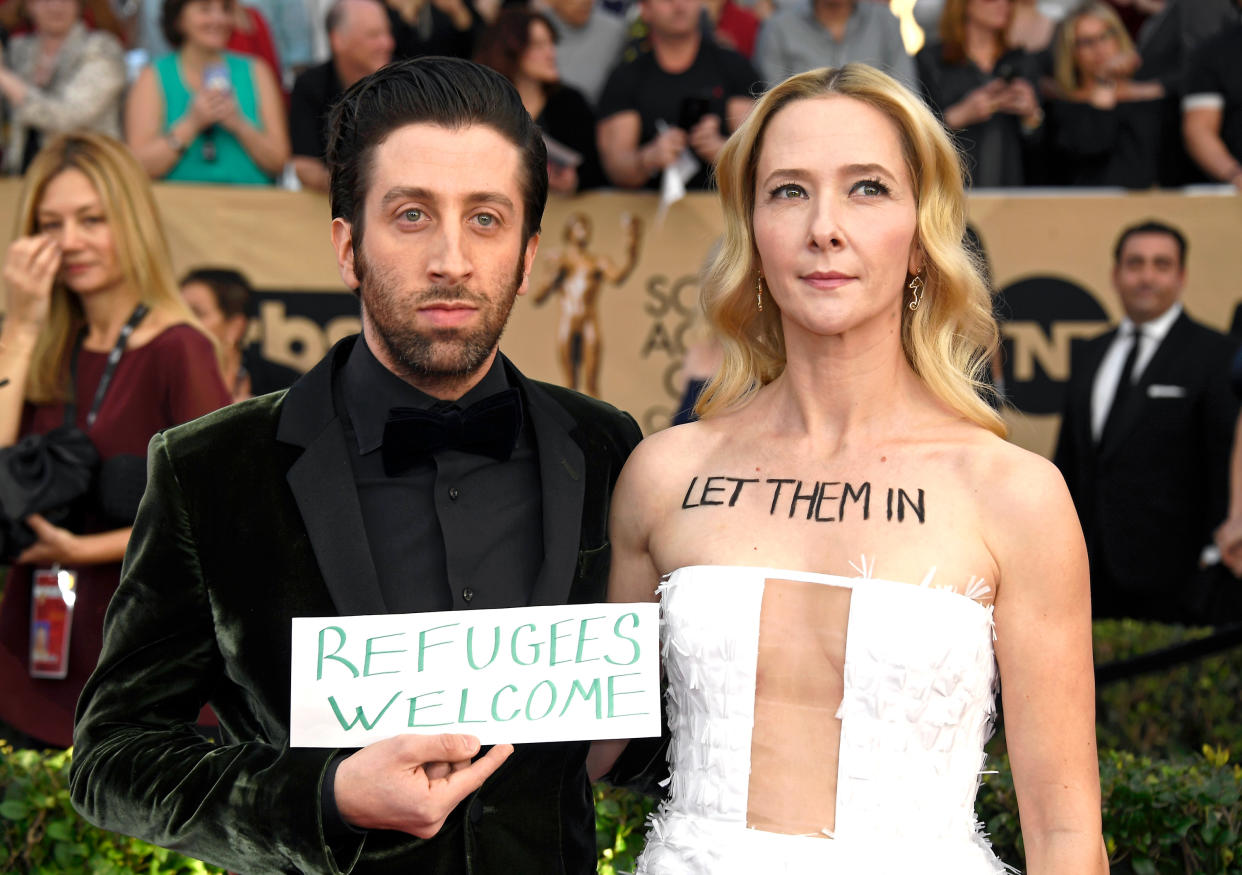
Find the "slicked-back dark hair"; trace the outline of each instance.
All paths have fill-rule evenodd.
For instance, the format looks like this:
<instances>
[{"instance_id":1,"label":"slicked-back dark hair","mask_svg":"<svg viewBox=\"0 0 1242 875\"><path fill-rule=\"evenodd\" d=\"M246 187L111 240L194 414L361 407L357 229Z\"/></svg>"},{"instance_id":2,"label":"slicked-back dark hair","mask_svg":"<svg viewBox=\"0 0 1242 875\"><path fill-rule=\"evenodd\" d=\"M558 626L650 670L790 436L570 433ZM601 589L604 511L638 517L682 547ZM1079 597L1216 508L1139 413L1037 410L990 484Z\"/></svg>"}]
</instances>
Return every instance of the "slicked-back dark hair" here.
<instances>
[{"instance_id":1,"label":"slicked-back dark hair","mask_svg":"<svg viewBox=\"0 0 1242 875\"><path fill-rule=\"evenodd\" d=\"M1125 228L1118 237L1114 250L1114 265L1120 265L1122 252L1130 237L1139 234L1163 234L1172 238L1177 245L1179 253L1179 266L1185 268L1188 248L1188 243L1183 233L1175 227L1157 220L1148 220Z\"/></svg>"},{"instance_id":2,"label":"slicked-back dark hair","mask_svg":"<svg viewBox=\"0 0 1242 875\"><path fill-rule=\"evenodd\" d=\"M533 121L512 84L496 71L463 59L429 56L392 63L351 86L331 110L326 162L330 175L329 197L333 217L350 221L355 252L362 241L365 197L370 183L375 149L395 130L408 124L427 123L454 129L476 124L491 127L516 146L522 155L523 244L540 230L548 189L546 148L541 131ZM417 154L408 160L419 161Z\"/></svg>"}]
</instances>

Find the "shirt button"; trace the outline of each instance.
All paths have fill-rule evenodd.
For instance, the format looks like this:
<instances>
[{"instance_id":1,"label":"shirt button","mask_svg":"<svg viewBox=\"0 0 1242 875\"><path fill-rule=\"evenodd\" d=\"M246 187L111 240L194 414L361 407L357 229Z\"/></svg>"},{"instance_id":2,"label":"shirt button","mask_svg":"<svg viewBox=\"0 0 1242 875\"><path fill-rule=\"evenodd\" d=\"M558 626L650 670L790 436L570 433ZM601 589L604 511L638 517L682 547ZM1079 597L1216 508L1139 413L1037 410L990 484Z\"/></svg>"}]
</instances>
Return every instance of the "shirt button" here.
<instances>
[{"instance_id":1,"label":"shirt button","mask_svg":"<svg viewBox=\"0 0 1242 875\"><path fill-rule=\"evenodd\" d=\"M450 487L448 491L448 495L450 499L454 501L458 499L460 493L458 487Z\"/></svg>"},{"instance_id":2,"label":"shirt button","mask_svg":"<svg viewBox=\"0 0 1242 875\"><path fill-rule=\"evenodd\" d=\"M464 601L468 603L471 602L474 594L472 588L467 587L462 590L462 597Z\"/></svg>"}]
</instances>

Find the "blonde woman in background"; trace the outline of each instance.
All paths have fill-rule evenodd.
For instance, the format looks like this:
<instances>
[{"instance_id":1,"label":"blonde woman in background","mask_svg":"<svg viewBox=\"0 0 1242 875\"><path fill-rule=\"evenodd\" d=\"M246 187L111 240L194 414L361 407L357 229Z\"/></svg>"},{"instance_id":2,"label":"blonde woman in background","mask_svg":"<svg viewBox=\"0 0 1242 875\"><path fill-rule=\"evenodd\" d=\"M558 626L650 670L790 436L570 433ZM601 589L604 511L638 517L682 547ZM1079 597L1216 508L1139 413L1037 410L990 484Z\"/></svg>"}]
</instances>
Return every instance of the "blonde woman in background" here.
<instances>
[{"instance_id":1,"label":"blonde woman in background","mask_svg":"<svg viewBox=\"0 0 1242 875\"><path fill-rule=\"evenodd\" d=\"M172 273L164 234L145 173L122 143L96 134L67 134L51 140L35 158L27 172L19 205L17 233L4 258L3 277L7 302L0 342L0 446L10 446L25 436L43 434L63 424L72 386L77 426L86 432L101 458L97 495L70 529L36 515L26 519L36 538L10 570L0 605L0 737L62 748L71 745L74 704L100 650L103 614L116 586L133 519L118 516L118 507L131 503L144 487L146 445L154 433L216 409L231 400L219 374L214 345L182 301ZM29 669L32 571L55 566L78 573L66 678L32 678ZM123 336L128 336L92 425L86 422L111 354ZM69 381L70 365L76 366L76 381Z\"/></svg>"},{"instance_id":2,"label":"blonde woman in background","mask_svg":"<svg viewBox=\"0 0 1242 875\"><path fill-rule=\"evenodd\" d=\"M1030 875L1104 875L1108 869L1101 832L1087 564L1082 535L1065 484L1051 463L1005 442L1002 420L983 398L982 378L997 337L988 291L963 241L965 206L960 159L944 129L920 100L891 78L865 66L796 75L766 94L724 149L717 174L726 222L724 243L703 284L703 308L723 340L724 362L698 402L701 421L657 433L640 444L621 474L612 508L610 600L660 600L671 741L669 799L654 817L639 873L865 872L988 875L1009 871L989 850L973 813L1000 666L1008 743ZM591 766L599 774L624 743L602 742L593 747Z\"/></svg>"}]
</instances>

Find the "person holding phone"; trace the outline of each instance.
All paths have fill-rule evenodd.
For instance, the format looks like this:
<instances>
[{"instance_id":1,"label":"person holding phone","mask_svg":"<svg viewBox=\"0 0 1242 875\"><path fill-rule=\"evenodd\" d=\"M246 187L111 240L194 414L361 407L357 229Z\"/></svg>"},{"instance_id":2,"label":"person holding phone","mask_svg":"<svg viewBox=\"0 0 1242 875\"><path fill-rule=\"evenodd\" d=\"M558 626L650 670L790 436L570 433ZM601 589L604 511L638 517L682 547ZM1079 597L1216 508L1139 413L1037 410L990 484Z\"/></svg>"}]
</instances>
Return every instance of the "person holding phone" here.
<instances>
[{"instance_id":1,"label":"person holding phone","mask_svg":"<svg viewBox=\"0 0 1242 875\"><path fill-rule=\"evenodd\" d=\"M1141 61L1121 19L1109 4L1093 1L1078 6L1063 22L1054 44L1055 97L1048 102L1049 144L1058 176L1051 181L1064 185L1093 186L1120 186L1135 189L1177 184L1182 161L1180 135L1177 125L1178 107L1159 80L1135 81L1134 74Z\"/></svg>"},{"instance_id":2,"label":"person holding phone","mask_svg":"<svg viewBox=\"0 0 1242 875\"><path fill-rule=\"evenodd\" d=\"M976 187L1010 187L1033 183L1030 167L1042 142L1043 113L1033 83L1037 68L1033 57L1010 46L1008 39L1014 8L1013 0L946 0L940 20L940 39L925 46L916 57L924 97L946 126L955 132L966 156L970 184Z\"/></svg>"},{"instance_id":3,"label":"person holding phone","mask_svg":"<svg viewBox=\"0 0 1242 875\"><path fill-rule=\"evenodd\" d=\"M707 189L711 170L728 134L739 126L754 104L751 96L760 77L744 57L715 43L701 31L702 0L640 0L640 12L649 29L649 38L636 47L611 74L599 103L598 143L605 171L614 186L626 188L657 188L663 171L677 162L698 164L686 183L688 189Z\"/></svg>"},{"instance_id":4,"label":"person holding phone","mask_svg":"<svg viewBox=\"0 0 1242 875\"><path fill-rule=\"evenodd\" d=\"M127 102L125 123L127 143L152 178L174 181L261 185L272 184L291 155L282 96L274 75L261 60L225 51L233 26L234 0L164 0L161 25L175 51L154 61L139 74Z\"/></svg>"}]
</instances>

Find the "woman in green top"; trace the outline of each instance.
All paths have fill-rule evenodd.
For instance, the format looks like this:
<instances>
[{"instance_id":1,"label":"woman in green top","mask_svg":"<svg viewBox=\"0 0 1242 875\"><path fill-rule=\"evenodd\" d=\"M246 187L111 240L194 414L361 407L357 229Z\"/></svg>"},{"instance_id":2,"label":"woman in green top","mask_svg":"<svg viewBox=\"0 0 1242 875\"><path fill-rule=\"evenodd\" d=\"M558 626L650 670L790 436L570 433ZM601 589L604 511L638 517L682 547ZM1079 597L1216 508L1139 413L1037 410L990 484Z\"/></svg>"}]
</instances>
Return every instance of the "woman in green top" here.
<instances>
[{"instance_id":1,"label":"woman in green top","mask_svg":"<svg viewBox=\"0 0 1242 875\"><path fill-rule=\"evenodd\" d=\"M133 86L126 108L126 141L152 178L174 181L243 184L271 184L291 155L282 98L273 74L257 59L224 51L233 25L234 0L164 0L160 25L175 52L158 59L142 71Z\"/></svg>"}]
</instances>

